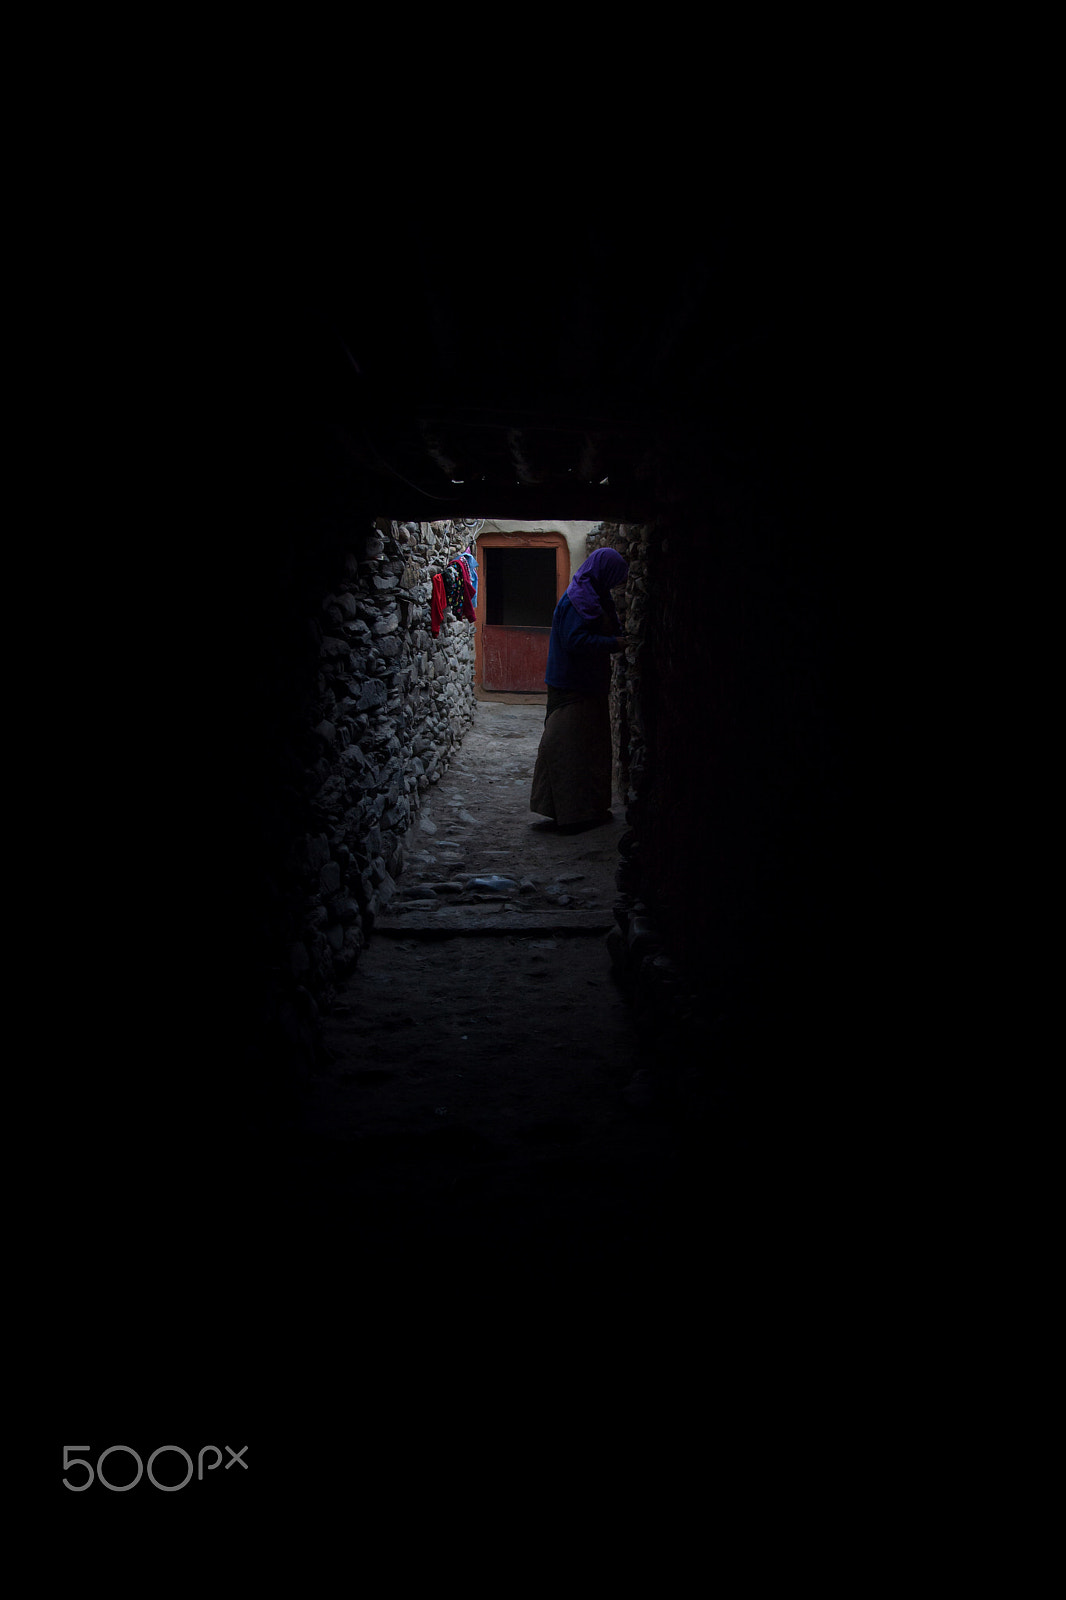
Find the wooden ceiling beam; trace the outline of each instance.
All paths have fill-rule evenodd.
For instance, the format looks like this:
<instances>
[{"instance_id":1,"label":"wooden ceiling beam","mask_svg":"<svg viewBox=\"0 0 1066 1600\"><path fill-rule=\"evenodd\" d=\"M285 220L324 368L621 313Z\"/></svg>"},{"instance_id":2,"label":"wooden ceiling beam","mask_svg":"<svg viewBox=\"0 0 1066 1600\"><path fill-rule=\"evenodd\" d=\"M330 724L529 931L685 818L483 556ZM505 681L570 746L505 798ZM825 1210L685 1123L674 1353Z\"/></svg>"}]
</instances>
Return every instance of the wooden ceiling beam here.
<instances>
[{"instance_id":1,"label":"wooden ceiling beam","mask_svg":"<svg viewBox=\"0 0 1066 1600\"><path fill-rule=\"evenodd\" d=\"M378 476L366 482L362 496L373 503L373 514L400 520L432 520L455 517L505 517L525 520L640 521L651 519L661 507L650 487L571 484L503 484L499 482L471 482L455 487L454 496L426 492L388 476Z\"/></svg>"},{"instance_id":2,"label":"wooden ceiling beam","mask_svg":"<svg viewBox=\"0 0 1066 1600\"><path fill-rule=\"evenodd\" d=\"M538 465L534 464L534 441L527 430L512 429L507 432L508 450L519 482L524 485L535 485L544 483L548 476Z\"/></svg>"}]
</instances>

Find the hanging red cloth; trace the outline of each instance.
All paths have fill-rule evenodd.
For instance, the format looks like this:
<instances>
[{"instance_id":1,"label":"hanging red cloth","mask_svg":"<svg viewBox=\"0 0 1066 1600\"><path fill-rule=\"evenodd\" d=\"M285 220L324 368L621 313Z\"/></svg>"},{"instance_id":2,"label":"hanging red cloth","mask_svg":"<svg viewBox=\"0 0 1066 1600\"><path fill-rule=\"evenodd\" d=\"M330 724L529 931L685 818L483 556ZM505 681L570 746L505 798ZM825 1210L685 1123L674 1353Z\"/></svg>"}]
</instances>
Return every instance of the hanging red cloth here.
<instances>
[{"instance_id":1,"label":"hanging red cloth","mask_svg":"<svg viewBox=\"0 0 1066 1600\"><path fill-rule=\"evenodd\" d=\"M434 574L432 581L431 620L431 631L434 638L439 634L447 603L446 593L443 579L440 574Z\"/></svg>"}]
</instances>

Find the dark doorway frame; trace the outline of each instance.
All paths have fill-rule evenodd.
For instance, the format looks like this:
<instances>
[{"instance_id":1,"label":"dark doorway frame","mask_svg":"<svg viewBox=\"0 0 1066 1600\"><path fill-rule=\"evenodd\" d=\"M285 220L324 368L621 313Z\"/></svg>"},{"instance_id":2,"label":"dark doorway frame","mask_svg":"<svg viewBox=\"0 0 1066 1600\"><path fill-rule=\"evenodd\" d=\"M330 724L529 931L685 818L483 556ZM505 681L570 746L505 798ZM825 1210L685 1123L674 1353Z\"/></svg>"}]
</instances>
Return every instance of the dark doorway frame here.
<instances>
[{"instance_id":1,"label":"dark doorway frame","mask_svg":"<svg viewBox=\"0 0 1066 1600\"><path fill-rule=\"evenodd\" d=\"M479 568L479 599L475 629L475 688L484 693L484 662L483 631L488 602L487 573L488 563L482 559L481 552L490 548L553 548L556 554L556 604L568 586L571 573L570 550L565 535L557 532L496 532L480 535L477 540Z\"/></svg>"}]
</instances>

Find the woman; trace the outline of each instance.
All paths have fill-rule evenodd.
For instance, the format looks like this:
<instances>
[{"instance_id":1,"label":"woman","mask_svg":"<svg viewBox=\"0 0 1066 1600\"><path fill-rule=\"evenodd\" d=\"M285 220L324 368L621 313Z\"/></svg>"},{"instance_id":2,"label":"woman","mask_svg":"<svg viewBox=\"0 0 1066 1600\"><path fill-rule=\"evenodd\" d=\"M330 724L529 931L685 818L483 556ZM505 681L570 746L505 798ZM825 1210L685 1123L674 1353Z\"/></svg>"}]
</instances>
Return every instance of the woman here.
<instances>
[{"instance_id":1,"label":"woman","mask_svg":"<svg viewBox=\"0 0 1066 1600\"><path fill-rule=\"evenodd\" d=\"M555 608L550 636L546 680L548 691L546 718L534 773L530 809L552 820L531 825L536 829L575 833L609 822L612 787L612 747L608 704L611 654L623 649L624 640L610 591L626 582L629 565L616 550L601 547L582 564Z\"/></svg>"}]
</instances>

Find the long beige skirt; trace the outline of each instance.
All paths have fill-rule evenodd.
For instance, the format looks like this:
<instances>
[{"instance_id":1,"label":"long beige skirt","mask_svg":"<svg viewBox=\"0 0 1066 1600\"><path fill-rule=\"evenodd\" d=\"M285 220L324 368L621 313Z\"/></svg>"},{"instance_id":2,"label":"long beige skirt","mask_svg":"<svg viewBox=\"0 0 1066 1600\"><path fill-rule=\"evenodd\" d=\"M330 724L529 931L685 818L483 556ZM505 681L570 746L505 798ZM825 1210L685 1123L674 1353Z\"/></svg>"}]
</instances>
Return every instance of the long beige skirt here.
<instances>
[{"instance_id":1,"label":"long beige skirt","mask_svg":"<svg viewBox=\"0 0 1066 1600\"><path fill-rule=\"evenodd\" d=\"M553 818L561 825L593 820L610 812L612 796L612 746L607 696L583 696L553 711L547 719L541 739L533 779L529 810Z\"/></svg>"}]
</instances>

